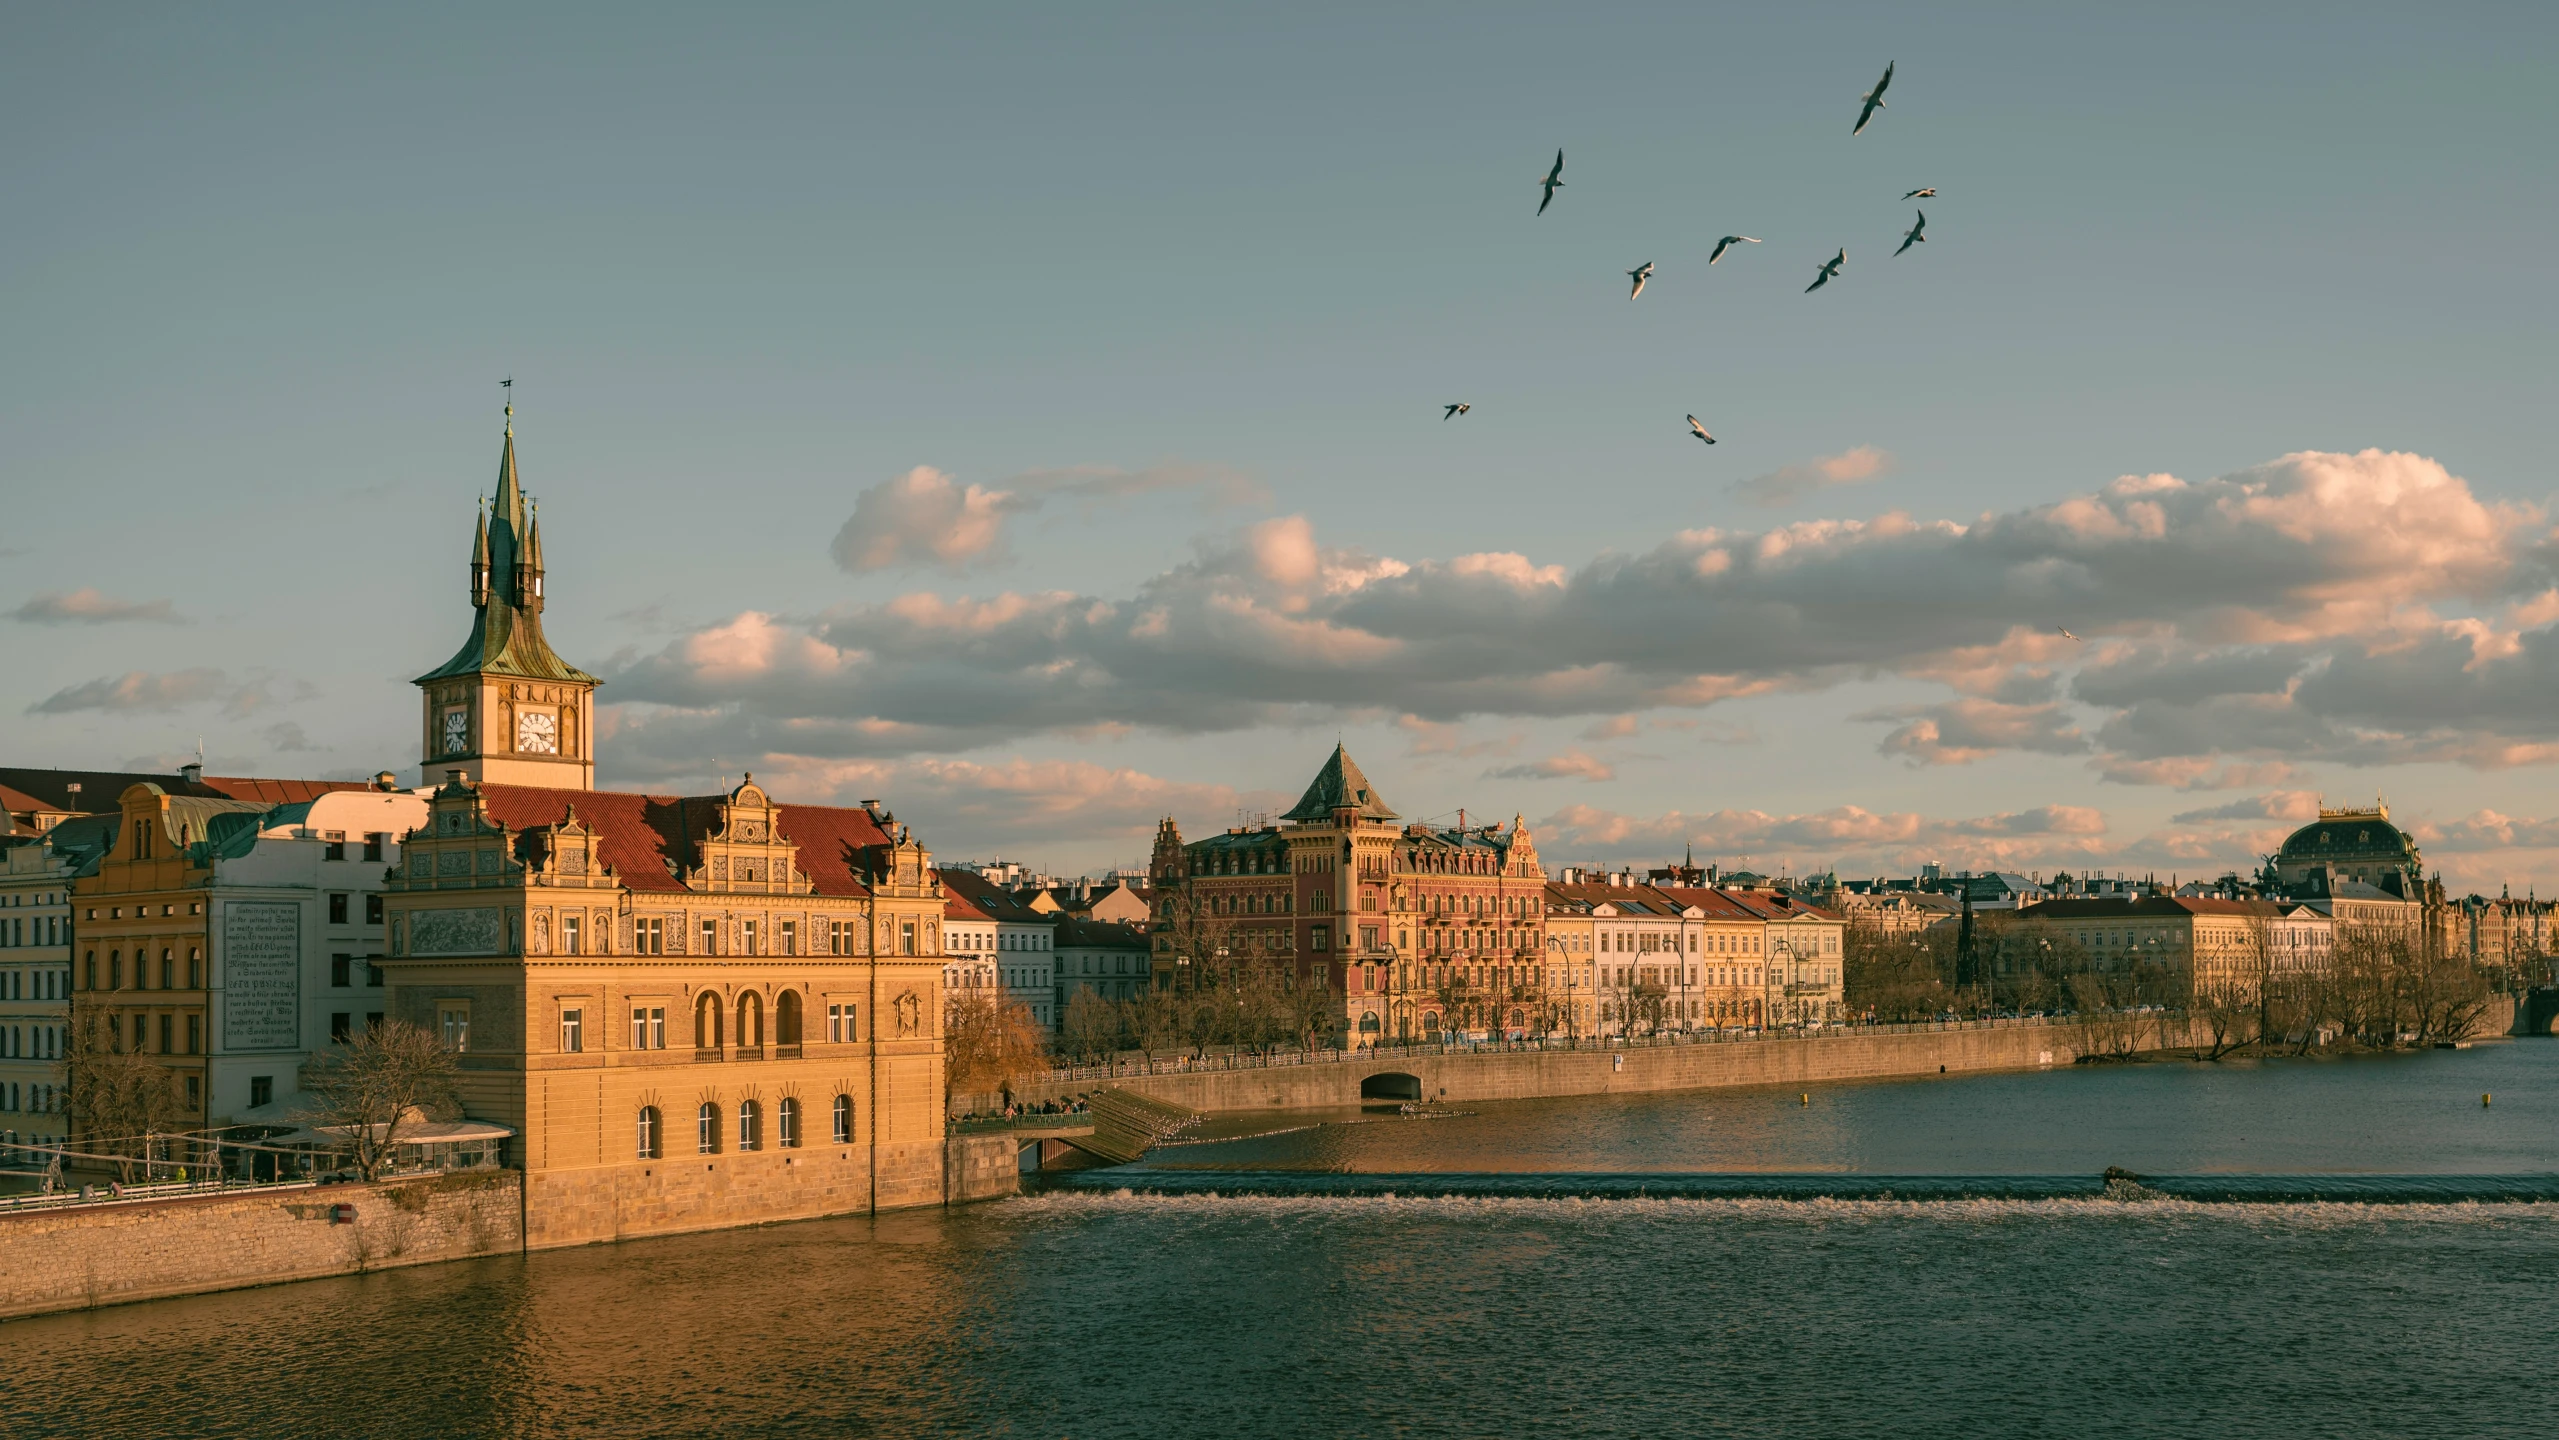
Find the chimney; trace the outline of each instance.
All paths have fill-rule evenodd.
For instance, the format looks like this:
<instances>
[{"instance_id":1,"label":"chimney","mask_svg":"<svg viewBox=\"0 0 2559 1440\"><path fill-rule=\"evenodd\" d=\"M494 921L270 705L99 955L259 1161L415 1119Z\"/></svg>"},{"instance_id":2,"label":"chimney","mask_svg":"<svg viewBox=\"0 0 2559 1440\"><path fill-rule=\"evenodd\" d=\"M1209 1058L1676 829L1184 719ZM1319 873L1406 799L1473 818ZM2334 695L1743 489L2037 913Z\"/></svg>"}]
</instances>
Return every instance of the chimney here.
<instances>
[{"instance_id":1,"label":"chimney","mask_svg":"<svg viewBox=\"0 0 2559 1440\"><path fill-rule=\"evenodd\" d=\"M387 770L378 772L374 779L374 785L377 790L387 793L392 792L397 788L397 778L394 772Z\"/></svg>"},{"instance_id":2,"label":"chimney","mask_svg":"<svg viewBox=\"0 0 2559 1440\"><path fill-rule=\"evenodd\" d=\"M200 784L202 780L203 768L201 760L182 765L179 770L182 780L190 785Z\"/></svg>"}]
</instances>

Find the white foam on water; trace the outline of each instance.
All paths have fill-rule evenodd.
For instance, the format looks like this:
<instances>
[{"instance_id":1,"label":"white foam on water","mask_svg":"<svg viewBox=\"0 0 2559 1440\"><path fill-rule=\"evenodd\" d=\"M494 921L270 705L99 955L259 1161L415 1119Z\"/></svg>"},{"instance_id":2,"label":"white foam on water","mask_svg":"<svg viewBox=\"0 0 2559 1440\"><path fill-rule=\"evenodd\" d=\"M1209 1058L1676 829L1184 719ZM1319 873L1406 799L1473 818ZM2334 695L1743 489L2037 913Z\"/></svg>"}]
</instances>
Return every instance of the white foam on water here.
<instances>
[{"instance_id":1,"label":"white foam on water","mask_svg":"<svg viewBox=\"0 0 2559 1440\"><path fill-rule=\"evenodd\" d=\"M2014 1198L1541 1197L1383 1194L1350 1196L1195 1193L1161 1194L1126 1188L1114 1191L1055 1191L1004 1200L992 1212L1004 1218L1028 1222L1086 1219L1103 1216L1254 1219L1513 1220L1803 1221L1818 1222L1904 1220L1975 1222L2062 1220L2126 1222L2203 1221L2300 1226L2387 1224L2506 1224L2545 1226L2559 1221L2559 1202L2200 1201L2163 1197L2116 1199L2098 1197Z\"/></svg>"}]
</instances>

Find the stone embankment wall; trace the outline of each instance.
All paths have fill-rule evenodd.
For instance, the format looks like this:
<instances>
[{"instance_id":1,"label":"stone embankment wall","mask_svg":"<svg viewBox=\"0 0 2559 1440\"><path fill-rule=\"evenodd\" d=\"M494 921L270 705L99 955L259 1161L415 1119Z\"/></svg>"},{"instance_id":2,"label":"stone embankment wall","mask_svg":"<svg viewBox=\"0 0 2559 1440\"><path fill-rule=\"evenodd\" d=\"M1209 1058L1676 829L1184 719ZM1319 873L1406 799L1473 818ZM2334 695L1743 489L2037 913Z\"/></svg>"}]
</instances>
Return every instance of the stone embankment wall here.
<instances>
[{"instance_id":1,"label":"stone embankment wall","mask_svg":"<svg viewBox=\"0 0 2559 1440\"><path fill-rule=\"evenodd\" d=\"M495 1169L371 1185L348 1184L129 1200L0 1214L0 1318L520 1251L521 1175Z\"/></svg>"},{"instance_id":2,"label":"stone embankment wall","mask_svg":"<svg viewBox=\"0 0 2559 1440\"><path fill-rule=\"evenodd\" d=\"M2089 1036L2071 1022L2017 1021L1988 1026L1892 1032L1848 1030L1791 1038L1630 1047L1400 1054L1300 1065L1044 1082L1014 1088L1015 1099L1029 1103L1066 1098L1114 1085L1203 1112L1337 1108L1361 1104L1363 1082L1375 1076L1412 1075L1423 1100L1461 1102L1910 1077L2042 1068L2076 1063ZM2179 1048L2189 1043L2179 1020L2166 1019L2163 1033L2145 1034L2143 1048Z\"/></svg>"}]
</instances>

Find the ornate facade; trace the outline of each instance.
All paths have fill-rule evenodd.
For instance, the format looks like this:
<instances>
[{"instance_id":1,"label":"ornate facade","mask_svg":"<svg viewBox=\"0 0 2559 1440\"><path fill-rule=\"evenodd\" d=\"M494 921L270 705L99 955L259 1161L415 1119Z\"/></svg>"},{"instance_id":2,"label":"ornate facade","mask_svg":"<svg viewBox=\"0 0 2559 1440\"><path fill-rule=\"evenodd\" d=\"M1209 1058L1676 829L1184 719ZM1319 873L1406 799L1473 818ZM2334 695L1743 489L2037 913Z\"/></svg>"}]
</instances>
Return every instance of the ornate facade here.
<instances>
[{"instance_id":1,"label":"ornate facade","mask_svg":"<svg viewBox=\"0 0 2559 1440\"><path fill-rule=\"evenodd\" d=\"M473 542L473 636L452 661L419 679L426 770L442 773L424 828L408 837L387 893L390 1009L459 1051L466 1113L516 1128L526 1183L526 1236L533 1247L932 1202L945 1198L942 994L944 896L925 849L887 811L779 804L751 778L721 795L668 797L591 790L594 677L559 660L539 629L544 593L540 538L518 488L510 426L494 507Z\"/></svg>"},{"instance_id":2,"label":"ornate facade","mask_svg":"<svg viewBox=\"0 0 2559 1440\"><path fill-rule=\"evenodd\" d=\"M1294 983L1322 986L1332 997L1336 1044L1356 1046L1440 1038L1448 1034L1525 1035L1552 1030L1544 938L1543 871L1525 825L1442 828L1404 824L1339 745L1300 799L1276 824L1238 828L1186 845L1171 818L1161 824L1151 868L1158 983L1172 983L1222 949L1235 958L1278 967Z\"/></svg>"}]
</instances>

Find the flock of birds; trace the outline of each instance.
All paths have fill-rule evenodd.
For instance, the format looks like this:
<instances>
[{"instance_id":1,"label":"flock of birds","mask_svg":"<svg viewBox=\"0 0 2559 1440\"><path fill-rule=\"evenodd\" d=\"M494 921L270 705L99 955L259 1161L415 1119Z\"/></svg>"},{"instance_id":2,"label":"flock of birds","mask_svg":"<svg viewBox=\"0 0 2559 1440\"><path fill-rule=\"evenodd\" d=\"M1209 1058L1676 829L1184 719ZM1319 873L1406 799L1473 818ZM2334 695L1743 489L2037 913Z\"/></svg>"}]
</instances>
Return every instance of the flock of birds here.
<instances>
[{"instance_id":1,"label":"flock of birds","mask_svg":"<svg viewBox=\"0 0 2559 1440\"><path fill-rule=\"evenodd\" d=\"M1851 135L1861 134L1878 110L1885 109L1884 95L1893 78L1897 62L1890 63L1874 87L1860 97L1861 107ZM1536 214L1542 216L1553 202L1557 191L1564 187L1565 154L1560 148L1549 171L1539 183L1542 195ZM1838 276L1845 262L1844 246L1820 266L1805 294L1821 289ZM1649 260L1626 272L1630 280L1629 302L1641 296L1656 267ZM1926 217L1924 211L1916 211L1916 219L1893 254L1899 255L1925 240ZM1722 236L1713 248L1706 264L1715 265L1733 245L1762 243L1755 237L1735 234ZM1707 445L1717 441L1693 413L1685 416L1692 435ZM1443 422L1472 411L1470 402L1449 402L1444 407ZM1921 186L1905 193L1904 201L1932 198L1938 193L1934 186Z\"/></svg>"}]
</instances>

